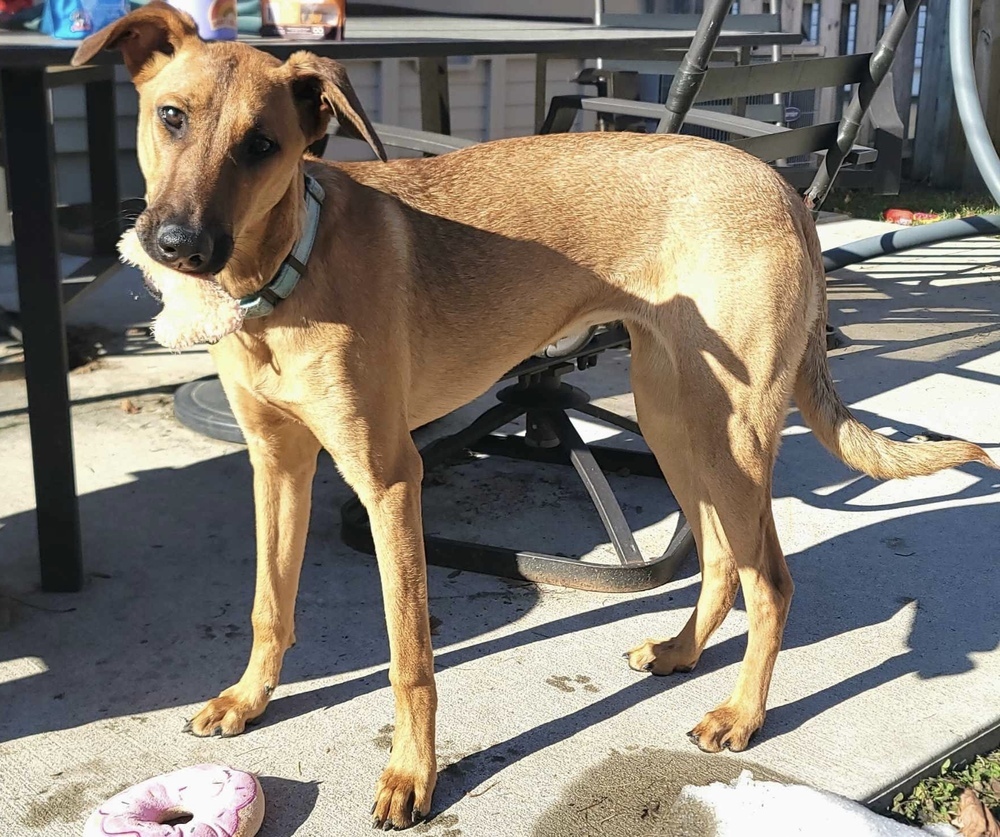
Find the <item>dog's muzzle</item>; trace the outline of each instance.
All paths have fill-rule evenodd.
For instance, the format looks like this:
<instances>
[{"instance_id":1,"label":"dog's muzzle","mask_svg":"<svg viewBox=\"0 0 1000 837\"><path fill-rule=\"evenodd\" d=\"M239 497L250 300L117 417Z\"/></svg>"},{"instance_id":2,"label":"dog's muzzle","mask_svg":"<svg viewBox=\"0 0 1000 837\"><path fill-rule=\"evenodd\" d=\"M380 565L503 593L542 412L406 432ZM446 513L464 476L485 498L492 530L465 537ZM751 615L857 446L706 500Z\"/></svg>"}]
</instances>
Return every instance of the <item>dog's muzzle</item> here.
<instances>
[{"instance_id":1,"label":"dog's muzzle","mask_svg":"<svg viewBox=\"0 0 1000 837\"><path fill-rule=\"evenodd\" d=\"M157 225L151 224L139 232L143 247L150 256L162 265L181 272L202 275L216 274L226 266L233 253L233 239L224 229L215 225L196 225L173 219L169 219Z\"/></svg>"}]
</instances>

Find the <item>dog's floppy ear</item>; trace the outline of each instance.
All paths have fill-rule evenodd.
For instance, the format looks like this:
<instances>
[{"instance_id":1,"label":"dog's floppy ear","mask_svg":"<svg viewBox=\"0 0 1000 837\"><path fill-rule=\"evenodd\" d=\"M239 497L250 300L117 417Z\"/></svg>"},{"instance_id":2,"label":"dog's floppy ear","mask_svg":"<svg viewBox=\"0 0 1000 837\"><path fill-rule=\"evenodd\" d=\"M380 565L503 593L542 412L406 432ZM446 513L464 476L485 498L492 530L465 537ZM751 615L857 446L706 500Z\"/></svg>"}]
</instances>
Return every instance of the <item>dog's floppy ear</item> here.
<instances>
[{"instance_id":1,"label":"dog's floppy ear","mask_svg":"<svg viewBox=\"0 0 1000 837\"><path fill-rule=\"evenodd\" d=\"M127 68L133 79L156 52L171 56L186 41L193 39L198 40L197 26L192 17L161 0L151 0L145 6L122 17L85 39L76 50L71 61L73 67L85 64L103 49L119 49L122 53Z\"/></svg>"},{"instance_id":2,"label":"dog's floppy ear","mask_svg":"<svg viewBox=\"0 0 1000 837\"><path fill-rule=\"evenodd\" d=\"M387 161L386 152L371 123L364 111L342 65L335 61L319 57L311 53L303 51L292 54L286 62L292 73L292 91L301 115L303 130L311 143L325 135L331 116L335 116L340 123L348 127L353 135L367 143L382 161Z\"/></svg>"}]
</instances>

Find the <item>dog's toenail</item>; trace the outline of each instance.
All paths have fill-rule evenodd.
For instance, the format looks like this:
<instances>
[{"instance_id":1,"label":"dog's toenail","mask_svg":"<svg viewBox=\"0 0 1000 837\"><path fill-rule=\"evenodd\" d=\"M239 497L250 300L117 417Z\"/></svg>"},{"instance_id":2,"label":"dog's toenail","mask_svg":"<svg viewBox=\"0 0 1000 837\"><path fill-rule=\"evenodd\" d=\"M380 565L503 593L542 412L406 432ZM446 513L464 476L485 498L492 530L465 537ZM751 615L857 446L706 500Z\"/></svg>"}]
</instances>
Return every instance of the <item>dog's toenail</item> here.
<instances>
[{"instance_id":1,"label":"dog's toenail","mask_svg":"<svg viewBox=\"0 0 1000 837\"><path fill-rule=\"evenodd\" d=\"M187 733L193 733L192 720L188 720L182 729L182 732Z\"/></svg>"},{"instance_id":2,"label":"dog's toenail","mask_svg":"<svg viewBox=\"0 0 1000 837\"><path fill-rule=\"evenodd\" d=\"M653 662L650 662L645 664L641 667L642 671L648 672L652 670L653 666Z\"/></svg>"},{"instance_id":3,"label":"dog's toenail","mask_svg":"<svg viewBox=\"0 0 1000 837\"><path fill-rule=\"evenodd\" d=\"M221 726L216 726L212 732L213 737L221 737L222 735L222 730Z\"/></svg>"},{"instance_id":4,"label":"dog's toenail","mask_svg":"<svg viewBox=\"0 0 1000 837\"><path fill-rule=\"evenodd\" d=\"M370 815L374 815L375 810L377 806L377 802L375 802L371 807L370 811Z\"/></svg>"},{"instance_id":5,"label":"dog's toenail","mask_svg":"<svg viewBox=\"0 0 1000 837\"><path fill-rule=\"evenodd\" d=\"M620 656L625 659L629 659L630 655L630 652L625 652Z\"/></svg>"},{"instance_id":6,"label":"dog's toenail","mask_svg":"<svg viewBox=\"0 0 1000 837\"><path fill-rule=\"evenodd\" d=\"M393 822L389 821L386 821L382 828L383 831L390 831L394 830Z\"/></svg>"},{"instance_id":7,"label":"dog's toenail","mask_svg":"<svg viewBox=\"0 0 1000 837\"><path fill-rule=\"evenodd\" d=\"M689 740L696 745L700 747L700 738L696 732L692 730L687 733L686 735Z\"/></svg>"},{"instance_id":8,"label":"dog's toenail","mask_svg":"<svg viewBox=\"0 0 1000 837\"><path fill-rule=\"evenodd\" d=\"M382 820L376 816L372 823L372 829L380 829L382 825Z\"/></svg>"},{"instance_id":9,"label":"dog's toenail","mask_svg":"<svg viewBox=\"0 0 1000 837\"><path fill-rule=\"evenodd\" d=\"M424 820L427 814L417 809L413 809L412 818L414 825Z\"/></svg>"}]
</instances>

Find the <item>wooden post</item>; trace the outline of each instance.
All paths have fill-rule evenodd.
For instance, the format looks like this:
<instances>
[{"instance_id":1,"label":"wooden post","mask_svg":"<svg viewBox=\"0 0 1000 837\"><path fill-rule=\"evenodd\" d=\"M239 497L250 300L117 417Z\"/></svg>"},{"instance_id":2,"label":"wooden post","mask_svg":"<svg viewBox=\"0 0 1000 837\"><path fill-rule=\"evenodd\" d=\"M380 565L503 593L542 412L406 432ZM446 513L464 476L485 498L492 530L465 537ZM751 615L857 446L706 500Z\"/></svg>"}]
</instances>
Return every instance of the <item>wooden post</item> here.
<instances>
[{"instance_id":1,"label":"wooden post","mask_svg":"<svg viewBox=\"0 0 1000 837\"><path fill-rule=\"evenodd\" d=\"M918 29L918 20L914 19L901 40L892 68L894 97L897 111L904 126L904 157L910 147L913 135L912 116L914 64Z\"/></svg>"},{"instance_id":2,"label":"wooden post","mask_svg":"<svg viewBox=\"0 0 1000 837\"><path fill-rule=\"evenodd\" d=\"M868 53L873 51L878 38L878 18L880 10L879 0L858 0L856 24L855 54ZM895 71L895 64L892 70Z\"/></svg>"},{"instance_id":3,"label":"wooden post","mask_svg":"<svg viewBox=\"0 0 1000 837\"><path fill-rule=\"evenodd\" d=\"M924 48L922 81L919 100L912 169L913 180L926 181L935 186L955 189L960 187L966 152L966 146L954 103L947 29L949 0L928 0L927 22Z\"/></svg>"},{"instance_id":4,"label":"wooden post","mask_svg":"<svg viewBox=\"0 0 1000 837\"><path fill-rule=\"evenodd\" d=\"M802 29L803 7L803 0L780 0L780 15L782 31L800 33Z\"/></svg>"},{"instance_id":5,"label":"wooden post","mask_svg":"<svg viewBox=\"0 0 1000 837\"><path fill-rule=\"evenodd\" d=\"M879 0L858 0L855 34L854 54L873 53L878 37L878 17L880 10ZM870 118L866 116L857 137L857 142L863 145L868 145L872 144L874 132Z\"/></svg>"},{"instance_id":6,"label":"wooden post","mask_svg":"<svg viewBox=\"0 0 1000 837\"><path fill-rule=\"evenodd\" d=\"M418 63L419 71L422 121L422 130L436 133L451 134L450 117L450 100L447 58L441 57L434 58L421 58Z\"/></svg>"},{"instance_id":7,"label":"wooden post","mask_svg":"<svg viewBox=\"0 0 1000 837\"><path fill-rule=\"evenodd\" d=\"M924 69L919 100L911 177L941 188L972 190L982 188L982 181L968 152L964 134L954 101L950 55L947 38L948 0L928 0L926 35L924 50ZM1000 0L981 0L973 4L973 23L971 32L978 90L988 128L993 138L1000 138L1000 43L994 43L1000 35Z\"/></svg>"},{"instance_id":8,"label":"wooden post","mask_svg":"<svg viewBox=\"0 0 1000 837\"><path fill-rule=\"evenodd\" d=\"M819 45L824 48L824 57L833 57L840 54L841 19L843 7L843 0L820 0L820 14L818 38ZM839 90L835 88L826 88L819 90L816 123L826 123L836 120Z\"/></svg>"}]
</instances>

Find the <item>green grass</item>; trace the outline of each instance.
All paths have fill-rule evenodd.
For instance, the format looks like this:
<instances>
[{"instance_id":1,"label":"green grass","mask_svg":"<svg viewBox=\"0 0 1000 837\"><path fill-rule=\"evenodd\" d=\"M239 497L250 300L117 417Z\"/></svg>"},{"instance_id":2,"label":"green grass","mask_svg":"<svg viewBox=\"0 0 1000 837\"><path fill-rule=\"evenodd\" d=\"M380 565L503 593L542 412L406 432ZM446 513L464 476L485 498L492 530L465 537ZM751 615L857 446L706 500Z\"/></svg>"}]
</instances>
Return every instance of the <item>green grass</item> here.
<instances>
[{"instance_id":1,"label":"green grass","mask_svg":"<svg viewBox=\"0 0 1000 837\"><path fill-rule=\"evenodd\" d=\"M982 214L999 214L1000 210L989 195L965 192L933 189L922 185L903 183L899 195L875 195L862 191L833 191L823 206L823 211L831 211L871 220L881 220L885 210L891 208L905 209L915 212L938 213L943 220Z\"/></svg>"},{"instance_id":2,"label":"green grass","mask_svg":"<svg viewBox=\"0 0 1000 837\"><path fill-rule=\"evenodd\" d=\"M893 800L892 811L917 825L952 821L957 815L958 800L965 788L972 788L987 806L995 810L1000 807L1000 749L976 758L973 762L963 765L956 769L947 761L942 766L940 775L926 778L907 796L900 794Z\"/></svg>"}]
</instances>

